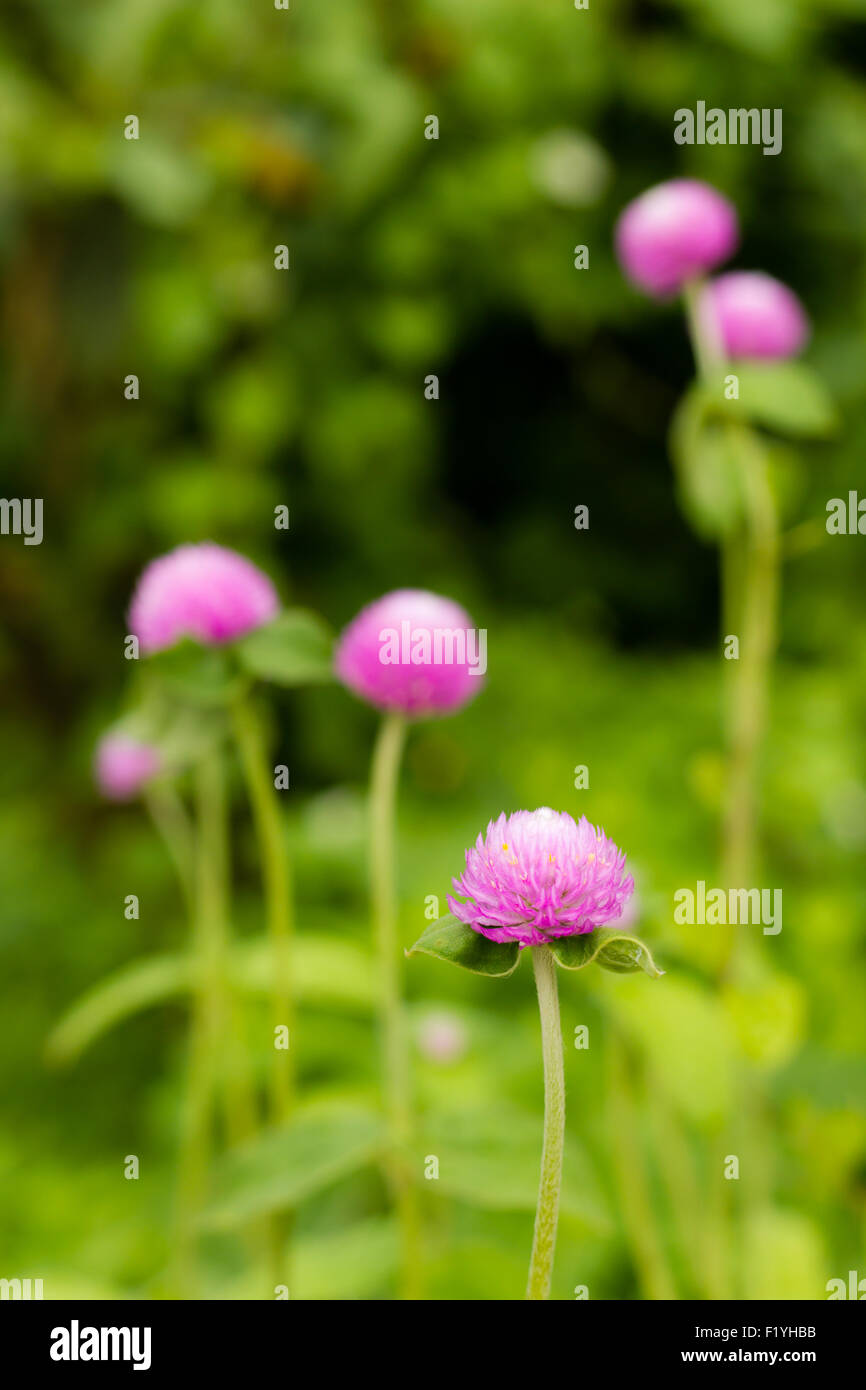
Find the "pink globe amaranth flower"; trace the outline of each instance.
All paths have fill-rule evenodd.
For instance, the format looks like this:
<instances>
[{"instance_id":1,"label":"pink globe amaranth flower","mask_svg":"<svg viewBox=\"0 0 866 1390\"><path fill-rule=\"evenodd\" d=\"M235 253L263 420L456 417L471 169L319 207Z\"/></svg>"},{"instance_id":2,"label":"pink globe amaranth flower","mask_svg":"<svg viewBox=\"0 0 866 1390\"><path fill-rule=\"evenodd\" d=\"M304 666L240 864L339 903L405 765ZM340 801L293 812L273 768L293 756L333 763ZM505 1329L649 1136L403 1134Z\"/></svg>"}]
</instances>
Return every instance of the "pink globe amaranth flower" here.
<instances>
[{"instance_id":1,"label":"pink globe amaranth flower","mask_svg":"<svg viewBox=\"0 0 866 1390\"><path fill-rule=\"evenodd\" d=\"M160 771L160 758L156 749L149 744L125 735L115 733L105 735L98 745L95 758L95 776L98 787L104 796L113 801L125 801L134 798L146 783Z\"/></svg>"},{"instance_id":2,"label":"pink globe amaranth flower","mask_svg":"<svg viewBox=\"0 0 866 1390\"><path fill-rule=\"evenodd\" d=\"M130 631L138 637L142 652L154 652L170 647L185 637L206 645L227 643L270 621L279 611L279 597L269 578L250 561L238 553L210 542L183 545L151 562L139 578L129 610Z\"/></svg>"},{"instance_id":3,"label":"pink globe amaranth flower","mask_svg":"<svg viewBox=\"0 0 866 1390\"><path fill-rule=\"evenodd\" d=\"M618 919L634 887L632 877L624 877L625 855L583 816L577 823L569 814L544 807L533 812L521 811L489 823L485 839L480 834L474 848L466 851L466 870L452 885L467 901L448 898L449 909L462 921L491 940L501 943L516 941L523 947L543 944L554 938L585 933Z\"/></svg>"},{"instance_id":4,"label":"pink globe amaranth flower","mask_svg":"<svg viewBox=\"0 0 866 1390\"><path fill-rule=\"evenodd\" d=\"M482 687L486 661L486 631L474 628L470 617L456 602L426 591L405 589L391 592L365 607L345 629L338 642L335 657L335 674L349 689L374 706L415 718L453 712L474 697Z\"/></svg>"},{"instance_id":5,"label":"pink globe amaranth flower","mask_svg":"<svg viewBox=\"0 0 866 1390\"><path fill-rule=\"evenodd\" d=\"M626 276L640 288L655 297L666 297L679 291L688 280L713 269L731 256L738 246L739 234L736 210L726 198L710 185L692 179L675 179L652 187L626 206L617 223L615 234L616 251Z\"/></svg>"},{"instance_id":6,"label":"pink globe amaranth flower","mask_svg":"<svg viewBox=\"0 0 866 1390\"><path fill-rule=\"evenodd\" d=\"M437 1064L446 1065L457 1061L464 1055L467 1045L467 1035L466 1030L460 1019L451 1013L443 1010L429 1013L423 1020L419 1029L418 1039L420 1052L429 1060Z\"/></svg>"},{"instance_id":7,"label":"pink globe amaranth flower","mask_svg":"<svg viewBox=\"0 0 866 1390\"><path fill-rule=\"evenodd\" d=\"M808 318L797 296L783 283L763 272L733 271L718 277L706 286L702 300L701 311L713 315L719 337L728 355L737 358L774 359L787 358L799 352L806 343L810 331Z\"/></svg>"}]
</instances>

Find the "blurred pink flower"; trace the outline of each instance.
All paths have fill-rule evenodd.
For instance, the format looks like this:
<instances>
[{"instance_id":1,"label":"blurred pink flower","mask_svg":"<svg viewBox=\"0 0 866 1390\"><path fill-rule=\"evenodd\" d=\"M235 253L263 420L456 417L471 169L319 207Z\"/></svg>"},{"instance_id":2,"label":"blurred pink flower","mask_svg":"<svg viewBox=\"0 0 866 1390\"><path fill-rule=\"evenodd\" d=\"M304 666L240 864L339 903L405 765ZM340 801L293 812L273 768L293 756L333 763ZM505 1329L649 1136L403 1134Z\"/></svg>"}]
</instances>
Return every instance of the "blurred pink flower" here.
<instances>
[{"instance_id":1,"label":"blurred pink flower","mask_svg":"<svg viewBox=\"0 0 866 1390\"><path fill-rule=\"evenodd\" d=\"M130 631L138 637L143 652L154 652L170 647L185 637L204 644L217 644L229 642L270 621L279 612L279 599L271 580L250 561L238 553L210 542L184 545L151 562L139 578L129 610Z\"/></svg>"},{"instance_id":2,"label":"blurred pink flower","mask_svg":"<svg viewBox=\"0 0 866 1390\"><path fill-rule=\"evenodd\" d=\"M727 354L735 358L778 359L793 356L802 349L809 336L809 322L802 305L796 295L783 283L763 272L733 271L718 277L707 285L702 301L702 312L713 313L718 332Z\"/></svg>"},{"instance_id":3,"label":"blurred pink flower","mask_svg":"<svg viewBox=\"0 0 866 1390\"><path fill-rule=\"evenodd\" d=\"M344 630L336 647L335 674L353 692L379 709L397 711L414 718L453 712L474 697L481 688L486 667L486 633L474 628L468 614L455 602L424 590L396 590L366 606Z\"/></svg>"},{"instance_id":4,"label":"blurred pink flower","mask_svg":"<svg viewBox=\"0 0 866 1390\"><path fill-rule=\"evenodd\" d=\"M466 1029L458 1016L444 1010L430 1013L421 1021L418 1038L420 1051L429 1060L439 1064L453 1063L460 1059L466 1051L467 1041Z\"/></svg>"},{"instance_id":5,"label":"blurred pink flower","mask_svg":"<svg viewBox=\"0 0 866 1390\"><path fill-rule=\"evenodd\" d=\"M110 734L104 736L98 745L95 757L95 776L98 787L104 796L113 801L125 801L134 798L145 784L160 771L160 759L157 750L149 744L121 734Z\"/></svg>"},{"instance_id":6,"label":"blurred pink flower","mask_svg":"<svg viewBox=\"0 0 866 1390\"><path fill-rule=\"evenodd\" d=\"M624 877L625 855L583 816L578 823L568 814L544 807L533 812L519 811L489 824L485 839L480 834L474 848L466 851L466 870L452 884L468 901L448 898L449 910L470 927L498 943L518 941L522 947L543 944L553 938L588 932L618 919L634 888L632 877Z\"/></svg>"},{"instance_id":7,"label":"blurred pink flower","mask_svg":"<svg viewBox=\"0 0 866 1390\"><path fill-rule=\"evenodd\" d=\"M626 275L632 282L652 296L663 297L679 292L688 280L715 268L736 250L739 239L737 214L732 204L710 185L692 179L675 179L654 186L627 205L621 214L615 230L615 244L618 257Z\"/></svg>"}]
</instances>

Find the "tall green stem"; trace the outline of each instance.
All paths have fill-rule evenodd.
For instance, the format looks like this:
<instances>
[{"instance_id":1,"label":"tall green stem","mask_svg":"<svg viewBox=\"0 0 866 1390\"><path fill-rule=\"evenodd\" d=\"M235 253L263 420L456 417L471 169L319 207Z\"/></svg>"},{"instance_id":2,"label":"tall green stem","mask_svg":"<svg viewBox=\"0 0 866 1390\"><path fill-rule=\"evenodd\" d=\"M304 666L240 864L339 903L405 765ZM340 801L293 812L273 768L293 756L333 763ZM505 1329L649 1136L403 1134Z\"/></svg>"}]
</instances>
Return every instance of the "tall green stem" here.
<instances>
[{"instance_id":1,"label":"tall green stem","mask_svg":"<svg viewBox=\"0 0 866 1390\"><path fill-rule=\"evenodd\" d=\"M770 674L775 650L780 548L777 517L764 454L750 428L737 420L730 420L725 432L743 499L744 527L722 540L722 576L723 620L726 635L736 633L740 639L740 654L730 680L727 723L729 766L723 818L723 877L727 887L747 888L754 873L758 815L758 781L760 750L765 726ZM726 358L716 323L700 310L702 283L694 280L684 289L684 302L698 373L707 385L720 380ZM734 962L736 935L730 931L720 960L720 975L728 974Z\"/></svg>"},{"instance_id":2,"label":"tall green stem","mask_svg":"<svg viewBox=\"0 0 866 1390\"><path fill-rule=\"evenodd\" d=\"M562 1178L565 1120L565 1094L563 1050L555 960L548 946L535 946L531 951L540 1012L545 1096L543 1141L540 1180L526 1297L529 1301L549 1299L555 1250Z\"/></svg>"},{"instance_id":3,"label":"tall green stem","mask_svg":"<svg viewBox=\"0 0 866 1390\"><path fill-rule=\"evenodd\" d=\"M293 1046L294 1002L291 981L291 944L294 933L293 908L289 857L283 833L274 784L269 774L266 746L258 713L250 698L245 698L234 706L234 727L257 835L264 886L267 928L273 959L271 1006L274 1029L288 1029L288 1049L274 1047L270 1080L272 1115L277 1124L285 1122L292 1108L295 1086Z\"/></svg>"},{"instance_id":4,"label":"tall green stem","mask_svg":"<svg viewBox=\"0 0 866 1390\"><path fill-rule=\"evenodd\" d=\"M758 816L758 779L761 744L765 730L770 676L775 650L779 576L779 535L775 503L771 492L764 455L747 427L733 426L747 517L747 534L740 608L740 656L736 677L732 682L729 714L730 770L725 810L723 873L727 887L749 887L754 871ZM734 933L730 934L722 971L730 968L734 950Z\"/></svg>"},{"instance_id":5,"label":"tall green stem","mask_svg":"<svg viewBox=\"0 0 866 1390\"><path fill-rule=\"evenodd\" d=\"M641 1285L650 1300L676 1299L675 1281L668 1265L666 1251L647 1175L646 1154L641 1143L635 1099L628 1071L628 1060L622 1038L615 1031L610 1034L606 1049L607 1089L613 1162L624 1228Z\"/></svg>"},{"instance_id":6,"label":"tall green stem","mask_svg":"<svg viewBox=\"0 0 866 1390\"><path fill-rule=\"evenodd\" d=\"M370 797L370 851L373 924L377 956L379 992L379 1020L382 1055L384 1105L388 1139L387 1168L401 1236L401 1282L404 1299L420 1298L420 1221L417 1189L407 1156L412 1132L411 1096L407 1034L402 993L402 953L398 927L398 903L396 873L396 804L400 765L406 736L405 719L394 713L384 716L373 752Z\"/></svg>"},{"instance_id":7,"label":"tall green stem","mask_svg":"<svg viewBox=\"0 0 866 1390\"><path fill-rule=\"evenodd\" d=\"M179 1163L177 1248L175 1254L175 1276L188 1297L196 1297L197 1279L194 1254L196 1221L205 1201L208 1171L212 1149L212 1133L217 1062L224 1024L223 981L224 918L221 815L223 799L222 771L218 754L212 754L194 771L197 824L193 878L195 902L193 922L194 992L186 1097Z\"/></svg>"},{"instance_id":8,"label":"tall green stem","mask_svg":"<svg viewBox=\"0 0 866 1390\"><path fill-rule=\"evenodd\" d=\"M233 714L235 734L253 816L259 850L264 887L267 934L273 960L271 1003L273 1033L270 1073L270 1112L275 1125L284 1125L290 1117L295 1100L295 1070L293 1049L295 1038L295 1012L291 973L291 946L294 933L293 898L289 856L283 833L273 781L269 775L266 745L258 712L251 699L247 695L234 704ZM276 1286L288 1280L286 1248L292 1221L291 1212L275 1213L269 1224L271 1276ZM282 1049L276 1043L285 1028L289 1045Z\"/></svg>"}]
</instances>

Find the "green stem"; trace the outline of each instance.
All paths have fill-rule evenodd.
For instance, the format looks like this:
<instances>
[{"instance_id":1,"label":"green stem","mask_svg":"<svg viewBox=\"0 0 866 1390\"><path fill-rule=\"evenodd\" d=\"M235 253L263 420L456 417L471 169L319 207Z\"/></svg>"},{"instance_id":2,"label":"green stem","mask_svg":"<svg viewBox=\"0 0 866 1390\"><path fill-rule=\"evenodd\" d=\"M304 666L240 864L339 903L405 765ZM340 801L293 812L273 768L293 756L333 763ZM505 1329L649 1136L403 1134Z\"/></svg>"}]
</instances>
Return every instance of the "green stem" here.
<instances>
[{"instance_id":1,"label":"green stem","mask_svg":"<svg viewBox=\"0 0 866 1390\"><path fill-rule=\"evenodd\" d=\"M526 1295L527 1300L549 1299L554 1259L561 1189L565 1122L565 1094L563 1050L555 960L548 946L535 946L531 950L540 1013L544 1079L544 1125L540 1181Z\"/></svg>"},{"instance_id":2,"label":"green stem","mask_svg":"<svg viewBox=\"0 0 866 1390\"><path fill-rule=\"evenodd\" d=\"M378 963L380 1036L382 1053L384 1103L387 1131L387 1170L398 1219L401 1242L401 1284L404 1299L420 1298L420 1222L417 1188L407 1159L412 1131L411 1097L407 1034L402 993L402 954L399 936L396 872L396 806L399 772L407 726L402 716L392 713L384 716L372 757L370 801L370 852L373 923Z\"/></svg>"},{"instance_id":3,"label":"green stem","mask_svg":"<svg viewBox=\"0 0 866 1390\"><path fill-rule=\"evenodd\" d=\"M749 887L754 870L758 815L758 784L760 749L765 725L770 673L774 656L780 549L778 522L764 455L747 424L732 419L726 426L727 443L738 474L744 505L743 529L722 539L722 615L724 634L739 636L740 653L730 677L727 714L729 763L722 832L723 877L727 887ZM707 386L719 381L726 365L724 348L717 325L709 315L700 311L703 283L696 279L685 286L683 298L698 374ZM733 969L738 932L728 931L719 966L720 978Z\"/></svg>"},{"instance_id":4,"label":"green stem","mask_svg":"<svg viewBox=\"0 0 866 1390\"><path fill-rule=\"evenodd\" d=\"M676 1298L676 1286L669 1268L649 1185L646 1178L646 1157L640 1142L634 1097L628 1074L628 1060L622 1039L614 1032L610 1037L606 1051L607 1069L607 1090L613 1148L613 1163L618 1185L623 1222L627 1239L642 1286L650 1300L671 1300Z\"/></svg>"},{"instance_id":5,"label":"green stem","mask_svg":"<svg viewBox=\"0 0 866 1390\"><path fill-rule=\"evenodd\" d=\"M740 657L730 691L729 720L730 769L725 807L723 876L727 887L749 887L754 873L758 815L758 778L761 746L766 724L769 684L776 643L776 617L779 583L779 536L775 505L769 482L765 458L747 427L734 425L732 429L745 500L747 527L740 609ZM729 970L733 959L735 935L731 931L721 972Z\"/></svg>"},{"instance_id":6,"label":"green stem","mask_svg":"<svg viewBox=\"0 0 866 1390\"><path fill-rule=\"evenodd\" d=\"M163 779L150 784L143 792L143 799L152 821L164 844L176 872L181 891L190 920L194 918L195 891L194 887L195 859L194 837L190 820L182 800L175 787Z\"/></svg>"},{"instance_id":7,"label":"green stem","mask_svg":"<svg viewBox=\"0 0 866 1390\"><path fill-rule=\"evenodd\" d=\"M651 1077L646 1086L652 1102L646 1108L651 1129L656 1167L667 1198L667 1206L679 1261L685 1267L695 1288L702 1288L704 1280L704 1253L699 1237L702 1227L703 1205L688 1140L675 1109L667 1103L662 1086Z\"/></svg>"},{"instance_id":8,"label":"green stem","mask_svg":"<svg viewBox=\"0 0 866 1390\"><path fill-rule=\"evenodd\" d=\"M294 1040L294 1002L291 981L291 946L294 930L290 866L274 785L268 771L266 744L257 710L248 697L236 702L233 713L234 727L258 841L264 887L267 929L273 960L271 1004L274 1041L270 1080L271 1110L275 1124L285 1123L292 1110L295 1086L293 1046ZM276 1030L284 1028L288 1031L288 1048L276 1048Z\"/></svg>"},{"instance_id":9,"label":"green stem","mask_svg":"<svg viewBox=\"0 0 866 1390\"><path fill-rule=\"evenodd\" d=\"M698 376L707 384L720 374L725 364L725 354L723 340L713 316L703 310L701 302L705 286L703 279L697 278L686 283L683 290L684 307Z\"/></svg>"},{"instance_id":10,"label":"green stem","mask_svg":"<svg viewBox=\"0 0 866 1390\"><path fill-rule=\"evenodd\" d=\"M195 1229L198 1216L204 1204L211 1153L217 1059L223 1029L222 962L224 938L220 823L222 795L222 772L218 755L214 754L195 770L195 792L198 829L194 867L195 910L193 920L193 952L195 967L195 988L190 1041L186 1099L179 1162L177 1247L175 1254L175 1276L188 1297L195 1297L198 1281L195 1265Z\"/></svg>"}]
</instances>

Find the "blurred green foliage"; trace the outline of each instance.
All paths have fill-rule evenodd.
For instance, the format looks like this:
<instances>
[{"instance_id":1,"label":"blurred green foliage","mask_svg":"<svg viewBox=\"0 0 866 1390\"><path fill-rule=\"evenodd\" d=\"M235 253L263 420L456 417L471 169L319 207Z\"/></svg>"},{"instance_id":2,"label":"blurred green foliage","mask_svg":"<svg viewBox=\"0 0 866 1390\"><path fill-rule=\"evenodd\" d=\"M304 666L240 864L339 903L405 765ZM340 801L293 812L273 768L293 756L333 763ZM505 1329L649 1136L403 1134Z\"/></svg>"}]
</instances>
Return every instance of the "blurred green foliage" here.
<instances>
[{"instance_id":1,"label":"blurred green foliage","mask_svg":"<svg viewBox=\"0 0 866 1390\"><path fill-rule=\"evenodd\" d=\"M8 0L0 25L0 253L3 259L0 469L3 495L45 497L45 543L36 549L2 537L0 947L6 1027L0 1061L0 1275L45 1277L47 1296L144 1295L158 1288L172 1188L186 1022L182 993L115 1026L62 1071L45 1041L64 1009L105 975L184 950L186 928L170 864L140 809L101 806L88 776L94 739L124 698L124 610L137 571L156 552L208 536L252 554L291 598L338 626L385 588L418 584L454 595L491 634L488 688L458 719L417 728L409 743L401 823L401 897L406 945L420 933L426 896L445 898L466 846L499 811L549 804L599 821L628 851L637 882L638 926L669 973L662 982L590 972L561 978L569 1101L566 1192L554 1295L588 1284L592 1297L709 1296L731 1283L740 1296L823 1297L826 1280L863 1265L866 1218L866 1024L863 550L858 538L825 536L825 502L859 485L866 442L866 32L864 0L623 0L578 12L565 0L294 0L289 13L247 0ZM761 943L747 984L720 994L709 981L707 929L673 926L673 890L716 872L722 749L715 550L694 538L676 506L665 431L692 370L679 312L645 303L625 285L611 255L611 226L622 204L649 183L679 172L708 178L737 202L745 233L737 265L767 269L798 290L816 326L808 360L828 385L842 422L838 438L786 453L782 497L791 537L765 778L763 882L784 889L784 932ZM530 1239L541 1100L536 1011L526 965L507 981L479 980L420 957L407 964L416 1037L433 1007L466 1030L462 1055L441 1063L414 1051L423 1154L439 1155L441 1180L424 1184L429 1292L449 1298L519 1297ZM278 748L293 772L286 833L296 855L304 966L297 1055L308 1103L351 1108L376 1096L376 1051L370 1016L363 796L374 719L338 687L278 695ZM377 1297L390 1290L396 1246L378 1171L371 1164L317 1186L300 1207L293 1297ZM784 151L673 145L673 110L697 101L784 109ZM240 967L255 984L259 912L255 851L238 796L233 840ZM208 1288L222 1298L256 1292L234 1234L207 1236ZM740 1182L717 1182L726 1154L740 1155ZM141 1156L141 1180L123 1181L127 1153ZM574 244L590 246L590 271L573 269ZM590 790L574 791L572 768L589 764ZM128 892L141 896L140 922L122 916ZM572 529L576 504L590 506L590 531ZM577 1024L590 1027L588 1051L569 1046ZM441 400L424 400L427 374L440 375ZM123 399L127 374L140 376L141 400ZM273 530L277 505L290 506L291 530ZM278 244L291 248L291 271L273 269ZM440 117L439 141L422 138L427 113ZM122 138L127 114L139 116L140 140Z\"/></svg>"}]
</instances>

